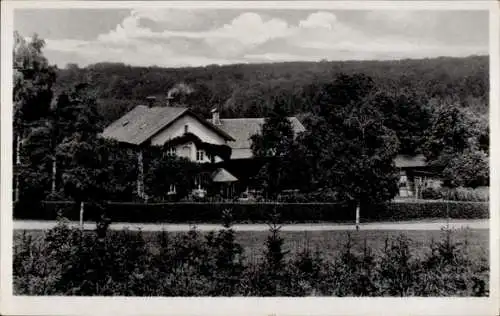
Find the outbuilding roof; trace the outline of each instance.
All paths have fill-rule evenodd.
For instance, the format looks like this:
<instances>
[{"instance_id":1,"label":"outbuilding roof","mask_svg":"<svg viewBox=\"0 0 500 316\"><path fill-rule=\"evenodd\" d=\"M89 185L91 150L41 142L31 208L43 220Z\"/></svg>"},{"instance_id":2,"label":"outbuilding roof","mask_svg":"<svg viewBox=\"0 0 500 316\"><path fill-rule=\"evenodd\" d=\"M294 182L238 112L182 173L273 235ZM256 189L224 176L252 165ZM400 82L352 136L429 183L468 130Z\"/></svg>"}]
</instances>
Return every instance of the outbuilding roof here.
<instances>
[{"instance_id":1,"label":"outbuilding roof","mask_svg":"<svg viewBox=\"0 0 500 316\"><path fill-rule=\"evenodd\" d=\"M397 168L410 168L423 167L427 166L426 160L424 155L420 154L418 155L413 156L407 155L398 155L395 159L395 164Z\"/></svg>"}]
</instances>

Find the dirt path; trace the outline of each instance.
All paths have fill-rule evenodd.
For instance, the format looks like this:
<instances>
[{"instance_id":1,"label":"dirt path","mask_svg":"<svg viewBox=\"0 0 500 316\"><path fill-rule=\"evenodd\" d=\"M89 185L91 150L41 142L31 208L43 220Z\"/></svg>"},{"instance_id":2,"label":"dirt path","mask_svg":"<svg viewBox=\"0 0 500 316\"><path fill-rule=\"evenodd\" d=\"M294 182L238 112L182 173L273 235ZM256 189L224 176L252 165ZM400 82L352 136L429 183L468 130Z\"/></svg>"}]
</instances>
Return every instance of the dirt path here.
<instances>
[{"instance_id":1,"label":"dirt path","mask_svg":"<svg viewBox=\"0 0 500 316\"><path fill-rule=\"evenodd\" d=\"M360 229L365 230L439 230L448 225L453 229L467 228L474 229L489 229L489 220L452 220L448 222L444 221L393 222L371 223L361 224ZM149 231L188 231L192 225L186 224L136 223L111 223L110 230L124 230L122 229ZM317 231L340 230L354 230L356 225L348 224L312 223L314 224L291 224L283 225L282 231ZM54 221L44 221L16 220L13 224L14 230L47 230L58 224ZM237 224L232 227L237 231L264 231L268 230L269 226L265 224ZM201 231L210 231L219 229L223 226L216 224L197 224L197 229ZM91 230L95 229L95 223L89 222L84 224L85 230ZM79 226L78 222L70 222L70 226Z\"/></svg>"}]
</instances>

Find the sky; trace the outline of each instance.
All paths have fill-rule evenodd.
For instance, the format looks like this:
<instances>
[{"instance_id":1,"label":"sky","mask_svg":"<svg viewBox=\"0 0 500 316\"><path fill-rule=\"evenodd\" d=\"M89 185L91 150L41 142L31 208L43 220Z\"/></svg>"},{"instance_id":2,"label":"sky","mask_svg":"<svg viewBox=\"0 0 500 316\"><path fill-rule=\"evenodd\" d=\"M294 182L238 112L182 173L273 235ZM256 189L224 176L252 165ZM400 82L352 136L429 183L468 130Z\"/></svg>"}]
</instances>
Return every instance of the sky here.
<instances>
[{"instance_id":1,"label":"sky","mask_svg":"<svg viewBox=\"0 0 500 316\"><path fill-rule=\"evenodd\" d=\"M47 42L44 53L51 63L64 68L69 62L83 66L99 62L119 62L136 66L154 66L171 67L204 66L212 64L254 63L294 61L347 60L383 60L426 57L483 55L488 54L488 11L424 11L380 10L366 11L354 10L200 9L137 8L133 9L16 9L14 15L14 29L28 38L36 33Z\"/></svg>"}]
</instances>

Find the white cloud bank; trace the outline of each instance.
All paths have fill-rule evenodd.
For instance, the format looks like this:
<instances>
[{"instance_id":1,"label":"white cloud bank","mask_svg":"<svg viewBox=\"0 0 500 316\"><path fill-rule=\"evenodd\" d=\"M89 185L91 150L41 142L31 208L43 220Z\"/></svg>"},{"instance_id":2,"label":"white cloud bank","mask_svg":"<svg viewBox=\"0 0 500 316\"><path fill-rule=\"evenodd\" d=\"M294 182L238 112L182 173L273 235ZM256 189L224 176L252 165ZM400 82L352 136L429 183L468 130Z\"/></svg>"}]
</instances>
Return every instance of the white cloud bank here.
<instances>
[{"instance_id":1,"label":"white cloud bank","mask_svg":"<svg viewBox=\"0 0 500 316\"><path fill-rule=\"evenodd\" d=\"M388 34L374 36L368 31L340 21L333 12L319 12L311 13L293 25L281 18L269 18L253 12L244 12L225 24L211 28L201 28L207 20L209 10L190 11L184 10L140 10L132 11L116 28L100 35L94 41L60 40L47 39L47 54L50 59L50 52L70 53L80 65L105 61L147 66L153 65L173 67L253 62L335 60L412 58L442 56L464 56L472 54L484 54L488 52L487 47L462 45L453 46L428 38L422 38ZM411 21L408 25L416 24L415 17L411 13L394 15L394 22ZM392 14L368 14L367 19L384 19L385 24ZM154 30L141 24L142 18L154 23L161 29Z\"/></svg>"}]
</instances>

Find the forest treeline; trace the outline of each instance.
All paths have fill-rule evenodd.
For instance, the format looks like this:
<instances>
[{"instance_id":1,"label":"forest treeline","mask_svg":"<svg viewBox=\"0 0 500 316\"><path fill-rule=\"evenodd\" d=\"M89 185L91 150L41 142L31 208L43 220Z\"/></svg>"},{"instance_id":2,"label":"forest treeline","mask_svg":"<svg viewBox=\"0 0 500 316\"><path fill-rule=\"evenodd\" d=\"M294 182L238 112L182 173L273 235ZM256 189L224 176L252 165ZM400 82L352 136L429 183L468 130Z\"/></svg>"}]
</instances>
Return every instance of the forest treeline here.
<instances>
[{"instance_id":1,"label":"forest treeline","mask_svg":"<svg viewBox=\"0 0 500 316\"><path fill-rule=\"evenodd\" d=\"M330 83L340 74L352 75L361 73L373 79L375 89L390 95L398 95L409 92L424 98L428 104L451 103L470 109L472 113L483 115L488 114L489 80L489 56L471 56L464 58L445 57L413 60L377 61L353 61L289 62L266 64L241 64L222 66L212 65L204 67L180 68L136 67L118 63L100 63L81 68L74 64L68 64L66 68L57 70L57 80L54 87L55 94L73 87L77 82L87 82L98 100L100 112L106 123L111 122L136 105L144 103L147 96L156 96L158 104L166 104L168 95L172 102L186 104L207 117L211 108L218 105L222 117L263 117L269 114L276 96L286 96L286 111L291 115L303 115L312 111L314 105L312 97L322 85Z\"/></svg>"},{"instance_id":2,"label":"forest treeline","mask_svg":"<svg viewBox=\"0 0 500 316\"><path fill-rule=\"evenodd\" d=\"M79 202L117 200L119 196L133 196L138 167L134 154L123 150L114 142L100 138L99 134L105 126L151 95L157 96L158 105L165 105L168 97L172 104L184 104L205 115L213 106L219 106L224 116L250 117L266 116L262 133L251 137L254 156L268 160L253 180L271 197L276 197L282 190L299 189L309 194L332 195L334 199L378 202L392 199L396 195L398 176L393 161L397 154L423 154L433 169L443 177L445 187L480 187L489 185L489 150L487 57L451 58L382 62L353 62L287 63L263 65L240 65L174 69L132 67L118 64L100 64L82 68L71 65L64 69L55 68L43 54L44 41L35 36L29 42L16 33L14 51L14 116L13 159L15 163L14 200L31 202L47 198L62 199L68 196ZM159 164L145 162L145 173L155 175L148 188L156 186L164 194L171 183L180 186L180 179L194 181L193 177L187 177L189 163L180 163L177 158L165 159L155 156ZM298 115L307 130L295 138L287 116Z\"/></svg>"}]
</instances>

